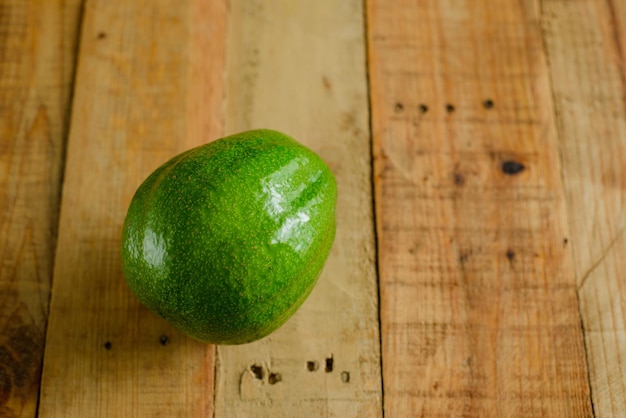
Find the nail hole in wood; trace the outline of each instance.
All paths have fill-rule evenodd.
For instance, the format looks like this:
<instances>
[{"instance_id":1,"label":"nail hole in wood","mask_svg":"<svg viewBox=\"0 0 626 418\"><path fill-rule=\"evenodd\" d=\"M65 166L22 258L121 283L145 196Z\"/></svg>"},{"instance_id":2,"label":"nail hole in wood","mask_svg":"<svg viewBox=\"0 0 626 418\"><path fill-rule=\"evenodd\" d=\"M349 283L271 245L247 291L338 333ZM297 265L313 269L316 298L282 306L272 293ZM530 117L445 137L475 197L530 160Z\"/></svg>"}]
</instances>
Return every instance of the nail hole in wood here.
<instances>
[{"instance_id":1,"label":"nail hole in wood","mask_svg":"<svg viewBox=\"0 0 626 418\"><path fill-rule=\"evenodd\" d=\"M516 161L508 160L510 161L507 161L503 162L501 168L504 173L508 175L514 175L518 174L526 168L523 164Z\"/></svg>"},{"instance_id":2,"label":"nail hole in wood","mask_svg":"<svg viewBox=\"0 0 626 418\"><path fill-rule=\"evenodd\" d=\"M494 106L494 104L493 100L489 99L487 99L483 101L483 107L486 109L492 109Z\"/></svg>"},{"instance_id":3,"label":"nail hole in wood","mask_svg":"<svg viewBox=\"0 0 626 418\"><path fill-rule=\"evenodd\" d=\"M106 38L106 33L102 32L100 32L97 36L97 38L101 40Z\"/></svg>"},{"instance_id":4,"label":"nail hole in wood","mask_svg":"<svg viewBox=\"0 0 626 418\"><path fill-rule=\"evenodd\" d=\"M420 104L419 107L419 111L420 109L421 113L427 113L428 111L428 106L424 104Z\"/></svg>"},{"instance_id":5,"label":"nail hole in wood","mask_svg":"<svg viewBox=\"0 0 626 418\"><path fill-rule=\"evenodd\" d=\"M282 381L282 375L279 373L270 373L268 377L268 383L272 385L273 385L281 381Z\"/></svg>"},{"instance_id":6,"label":"nail hole in wood","mask_svg":"<svg viewBox=\"0 0 626 418\"><path fill-rule=\"evenodd\" d=\"M319 369L319 363L316 361L307 361L307 370L311 372L316 371Z\"/></svg>"},{"instance_id":7,"label":"nail hole in wood","mask_svg":"<svg viewBox=\"0 0 626 418\"><path fill-rule=\"evenodd\" d=\"M397 113L401 113L404 109L404 107L402 103L398 102L399 103L396 103L394 107L394 111Z\"/></svg>"},{"instance_id":8,"label":"nail hole in wood","mask_svg":"<svg viewBox=\"0 0 626 418\"><path fill-rule=\"evenodd\" d=\"M509 261L513 261L515 257L515 252L513 250L509 249L508 251L507 249L506 255Z\"/></svg>"},{"instance_id":9,"label":"nail hole in wood","mask_svg":"<svg viewBox=\"0 0 626 418\"><path fill-rule=\"evenodd\" d=\"M330 357L326 358L325 363L325 372L332 372L333 370L333 366L334 360L332 354Z\"/></svg>"},{"instance_id":10,"label":"nail hole in wood","mask_svg":"<svg viewBox=\"0 0 626 418\"><path fill-rule=\"evenodd\" d=\"M446 111L449 113L451 113L455 111L455 106L451 104L447 104L446 107Z\"/></svg>"},{"instance_id":11,"label":"nail hole in wood","mask_svg":"<svg viewBox=\"0 0 626 418\"><path fill-rule=\"evenodd\" d=\"M263 371L263 367L256 364L253 365L249 367L256 379L262 380L264 375Z\"/></svg>"},{"instance_id":12,"label":"nail hole in wood","mask_svg":"<svg viewBox=\"0 0 626 418\"><path fill-rule=\"evenodd\" d=\"M165 335L162 335L159 339L160 344L163 346L167 345L169 342L169 337Z\"/></svg>"},{"instance_id":13,"label":"nail hole in wood","mask_svg":"<svg viewBox=\"0 0 626 418\"><path fill-rule=\"evenodd\" d=\"M350 373L346 371L343 371L341 374L341 381L344 383L349 383L350 381Z\"/></svg>"},{"instance_id":14,"label":"nail hole in wood","mask_svg":"<svg viewBox=\"0 0 626 418\"><path fill-rule=\"evenodd\" d=\"M112 343L108 341L106 341L103 346L107 350L111 350L112 346Z\"/></svg>"}]
</instances>

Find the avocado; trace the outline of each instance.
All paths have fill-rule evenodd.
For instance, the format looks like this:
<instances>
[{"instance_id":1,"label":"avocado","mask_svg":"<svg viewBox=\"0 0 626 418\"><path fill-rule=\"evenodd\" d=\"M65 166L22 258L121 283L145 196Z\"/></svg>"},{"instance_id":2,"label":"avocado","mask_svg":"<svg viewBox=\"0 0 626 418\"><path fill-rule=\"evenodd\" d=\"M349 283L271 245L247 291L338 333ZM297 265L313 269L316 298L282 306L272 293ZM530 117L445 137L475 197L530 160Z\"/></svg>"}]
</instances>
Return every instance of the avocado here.
<instances>
[{"instance_id":1,"label":"avocado","mask_svg":"<svg viewBox=\"0 0 626 418\"><path fill-rule=\"evenodd\" d=\"M255 341L275 331L293 315L313 289L331 250L336 230L335 210L337 193L336 181L330 169L318 155L287 135L271 130L253 130L229 136L189 150L174 157L155 170L138 188L129 206L122 231L121 256L123 274L131 290L144 305L183 333L200 341L218 344L241 344Z\"/></svg>"}]
</instances>

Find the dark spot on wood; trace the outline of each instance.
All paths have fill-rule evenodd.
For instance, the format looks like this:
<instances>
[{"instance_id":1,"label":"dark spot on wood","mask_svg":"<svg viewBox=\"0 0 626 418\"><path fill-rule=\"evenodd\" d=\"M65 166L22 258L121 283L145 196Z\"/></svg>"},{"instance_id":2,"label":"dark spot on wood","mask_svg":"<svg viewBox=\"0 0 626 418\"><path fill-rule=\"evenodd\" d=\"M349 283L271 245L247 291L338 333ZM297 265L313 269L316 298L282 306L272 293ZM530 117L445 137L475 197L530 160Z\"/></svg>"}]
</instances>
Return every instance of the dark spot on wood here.
<instances>
[{"instance_id":1,"label":"dark spot on wood","mask_svg":"<svg viewBox=\"0 0 626 418\"><path fill-rule=\"evenodd\" d=\"M427 113L428 111L428 106L424 104L420 104L419 107L419 111L420 109L421 113Z\"/></svg>"},{"instance_id":2,"label":"dark spot on wood","mask_svg":"<svg viewBox=\"0 0 626 418\"><path fill-rule=\"evenodd\" d=\"M515 252L513 250L509 249L506 253L506 256L511 263L514 260L515 256Z\"/></svg>"},{"instance_id":3,"label":"dark spot on wood","mask_svg":"<svg viewBox=\"0 0 626 418\"><path fill-rule=\"evenodd\" d=\"M518 174L525 169L525 166L521 163L512 160L508 160L503 162L501 168L504 173L508 175L516 175Z\"/></svg>"},{"instance_id":4,"label":"dark spot on wood","mask_svg":"<svg viewBox=\"0 0 626 418\"><path fill-rule=\"evenodd\" d=\"M5 326L0 334L0 416L13 411L4 407L5 404L10 403L14 400L18 400L31 393L36 393L39 383L41 360L44 338L42 331L36 324L23 317L23 312L17 310L7 316Z\"/></svg>"},{"instance_id":5,"label":"dark spot on wood","mask_svg":"<svg viewBox=\"0 0 626 418\"><path fill-rule=\"evenodd\" d=\"M264 374L263 367L256 364L253 365L249 367L256 379L262 380L264 376Z\"/></svg>"},{"instance_id":6,"label":"dark spot on wood","mask_svg":"<svg viewBox=\"0 0 626 418\"><path fill-rule=\"evenodd\" d=\"M439 386L439 382L437 381L435 381L433 385L433 390L436 391L438 390Z\"/></svg>"},{"instance_id":7,"label":"dark spot on wood","mask_svg":"<svg viewBox=\"0 0 626 418\"><path fill-rule=\"evenodd\" d=\"M563 244L564 246L568 244L568 238L564 238L563 240Z\"/></svg>"},{"instance_id":8,"label":"dark spot on wood","mask_svg":"<svg viewBox=\"0 0 626 418\"><path fill-rule=\"evenodd\" d=\"M465 175L459 172L455 172L453 178L454 176L454 184L457 186L463 186L465 183Z\"/></svg>"},{"instance_id":9,"label":"dark spot on wood","mask_svg":"<svg viewBox=\"0 0 626 418\"><path fill-rule=\"evenodd\" d=\"M269 374L268 379L269 384L273 385L281 381L282 381L282 375L278 373L273 373L273 372Z\"/></svg>"},{"instance_id":10,"label":"dark spot on wood","mask_svg":"<svg viewBox=\"0 0 626 418\"><path fill-rule=\"evenodd\" d=\"M332 87L332 85L329 79L325 76L323 76L322 79L322 83L326 91L331 91Z\"/></svg>"},{"instance_id":11,"label":"dark spot on wood","mask_svg":"<svg viewBox=\"0 0 626 418\"><path fill-rule=\"evenodd\" d=\"M311 372L316 371L319 369L319 363L316 361L307 361L307 370Z\"/></svg>"},{"instance_id":12,"label":"dark spot on wood","mask_svg":"<svg viewBox=\"0 0 626 418\"><path fill-rule=\"evenodd\" d=\"M346 371L343 371L341 374L341 381L344 383L349 383L350 381L350 373Z\"/></svg>"},{"instance_id":13,"label":"dark spot on wood","mask_svg":"<svg viewBox=\"0 0 626 418\"><path fill-rule=\"evenodd\" d=\"M106 341L103 346L107 350L111 350L112 348L112 343L110 341Z\"/></svg>"},{"instance_id":14,"label":"dark spot on wood","mask_svg":"<svg viewBox=\"0 0 626 418\"><path fill-rule=\"evenodd\" d=\"M332 372L333 370L334 360L332 354L330 357L326 358L325 363L325 372Z\"/></svg>"},{"instance_id":15,"label":"dark spot on wood","mask_svg":"<svg viewBox=\"0 0 626 418\"><path fill-rule=\"evenodd\" d=\"M11 374L9 370L5 369L5 365L3 361L0 364L0 412L2 412L2 405L6 404L9 400L11 396L12 390L12 383Z\"/></svg>"},{"instance_id":16,"label":"dark spot on wood","mask_svg":"<svg viewBox=\"0 0 626 418\"><path fill-rule=\"evenodd\" d=\"M469 252L461 252L459 258L459 263L462 265L464 265L467 261L468 260L471 253Z\"/></svg>"},{"instance_id":17,"label":"dark spot on wood","mask_svg":"<svg viewBox=\"0 0 626 418\"><path fill-rule=\"evenodd\" d=\"M355 113L356 112L344 112L341 116L341 123L340 128L341 126L342 131L354 131L357 126L357 117Z\"/></svg>"},{"instance_id":18,"label":"dark spot on wood","mask_svg":"<svg viewBox=\"0 0 626 418\"><path fill-rule=\"evenodd\" d=\"M397 113L401 113L404 109L404 107L402 103L398 102L399 103L396 103L394 107L394 111Z\"/></svg>"},{"instance_id":19,"label":"dark spot on wood","mask_svg":"<svg viewBox=\"0 0 626 418\"><path fill-rule=\"evenodd\" d=\"M494 107L494 103L491 99L487 99L483 101L483 107L486 109L492 109Z\"/></svg>"},{"instance_id":20,"label":"dark spot on wood","mask_svg":"<svg viewBox=\"0 0 626 418\"><path fill-rule=\"evenodd\" d=\"M455 111L455 106L452 104L446 104L446 111L449 113L451 113Z\"/></svg>"},{"instance_id":21,"label":"dark spot on wood","mask_svg":"<svg viewBox=\"0 0 626 418\"><path fill-rule=\"evenodd\" d=\"M169 342L169 337L166 335L162 335L159 339L160 344L163 346L167 345Z\"/></svg>"},{"instance_id":22,"label":"dark spot on wood","mask_svg":"<svg viewBox=\"0 0 626 418\"><path fill-rule=\"evenodd\" d=\"M100 32L97 37L100 40L105 39L107 37L106 33L102 32Z\"/></svg>"}]
</instances>

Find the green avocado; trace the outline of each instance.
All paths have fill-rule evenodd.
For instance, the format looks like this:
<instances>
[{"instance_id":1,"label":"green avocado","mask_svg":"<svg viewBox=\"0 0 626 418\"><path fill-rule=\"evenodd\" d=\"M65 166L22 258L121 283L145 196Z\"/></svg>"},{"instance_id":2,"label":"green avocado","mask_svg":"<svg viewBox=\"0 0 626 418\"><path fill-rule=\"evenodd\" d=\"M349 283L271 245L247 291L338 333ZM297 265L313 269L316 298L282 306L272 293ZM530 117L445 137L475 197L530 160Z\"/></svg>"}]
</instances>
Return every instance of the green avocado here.
<instances>
[{"instance_id":1,"label":"green avocado","mask_svg":"<svg viewBox=\"0 0 626 418\"><path fill-rule=\"evenodd\" d=\"M253 130L220 139L179 154L158 168L140 185L130 204L123 227L121 253L123 274L132 291L145 306L184 333L200 341L218 344L243 344L259 339L276 330L292 316L311 292L328 257L335 235L336 182L329 168L318 155L285 134L269 130Z\"/></svg>"}]
</instances>

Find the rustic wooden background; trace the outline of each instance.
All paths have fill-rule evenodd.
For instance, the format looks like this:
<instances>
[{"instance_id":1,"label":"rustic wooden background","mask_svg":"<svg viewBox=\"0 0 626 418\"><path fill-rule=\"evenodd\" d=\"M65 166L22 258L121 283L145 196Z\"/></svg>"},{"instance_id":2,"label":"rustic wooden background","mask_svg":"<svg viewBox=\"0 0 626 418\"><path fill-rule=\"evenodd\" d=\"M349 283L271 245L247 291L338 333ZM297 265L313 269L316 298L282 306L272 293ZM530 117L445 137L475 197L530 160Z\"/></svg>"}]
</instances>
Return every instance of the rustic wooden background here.
<instances>
[{"instance_id":1,"label":"rustic wooden background","mask_svg":"<svg viewBox=\"0 0 626 418\"><path fill-rule=\"evenodd\" d=\"M0 417L438 417L626 417L626 0L0 0ZM317 151L335 172L339 187L337 242L318 285L301 310L281 330L254 344L232 347L206 346L181 335L137 303L120 276L119 245L122 220L135 188L153 169L178 152L237 131L262 127L283 130Z\"/></svg>"}]
</instances>

